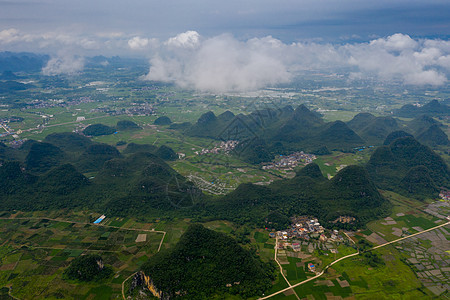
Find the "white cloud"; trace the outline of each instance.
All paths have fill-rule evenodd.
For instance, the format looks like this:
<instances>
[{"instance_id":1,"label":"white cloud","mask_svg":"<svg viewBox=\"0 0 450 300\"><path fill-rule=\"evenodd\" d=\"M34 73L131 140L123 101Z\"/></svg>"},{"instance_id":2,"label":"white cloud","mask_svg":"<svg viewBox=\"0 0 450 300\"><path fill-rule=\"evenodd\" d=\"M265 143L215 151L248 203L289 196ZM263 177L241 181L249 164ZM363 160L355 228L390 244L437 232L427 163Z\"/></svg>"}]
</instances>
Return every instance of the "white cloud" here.
<instances>
[{"instance_id":1,"label":"white cloud","mask_svg":"<svg viewBox=\"0 0 450 300\"><path fill-rule=\"evenodd\" d=\"M306 70L319 70L323 72L338 72L342 69L353 69L348 78L352 80L368 78L414 85L441 85L447 83L447 76L450 72L450 42L436 40L416 40L407 35L397 34L383 38L378 38L367 43L362 43L339 45L315 43L298 43L286 44L270 36L262 38L255 38L244 41L238 41L230 35L222 35L211 38L202 38L195 32L190 31L178 35L165 42L159 53L150 60L151 67L144 79L174 82L182 87L217 92L253 90L288 82L299 72Z\"/></svg>"},{"instance_id":2,"label":"white cloud","mask_svg":"<svg viewBox=\"0 0 450 300\"><path fill-rule=\"evenodd\" d=\"M144 79L174 82L182 87L215 92L253 90L276 84L289 82L291 75L288 71L286 66L277 55L276 48L284 45L280 42L271 38L259 39L253 39L246 42L240 42L229 35L223 35L200 41L200 36L192 31L170 39L166 43L167 47L163 50L161 55L156 56L150 61L151 67L149 72ZM178 48L170 50L171 46L175 46Z\"/></svg>"},{"instance_id":3,"label":"white cloud","mask_svg":"<svg viewBox=\"0 0 450 300\"><path fill-rule=\"evenodd\" d=\"M171 81L183 87L216 92L259 89L269 86L288 82L300 72L307 70L317 70L321 72L330 72L346 75L351 80L368 78L385 81L416 85L442 85L448 82L450 74L450 41L435 39L414 39L405 34L398 33L384 38L376 37L371 41L364 43L349 43L341 45L317 42L300 42L288 44L270 36L241 41L228 34L211 37L203 37L194 30L181 33L162 42L155 38L138 36L129 36L120 32L103 33L86 36L81 33L54 31L35 33L24 32L14 28L0 30L0 50L27 51L38 48L40 52L59 53L64 51L80 55L96 55L100 53L108 55L127 55L131 51L150 56L151 68L145 78L149 80ZM78 59L68 59L63 55L64 59L56 58L49 63L48 70L63 70L65 65L72 65L74 70L80 70L84 64Z\"/></svg>"},{"instance_id":4,"label":"white cloud","mask_svg":"<svg viewBox=\"0 0 450 300\"><path fill-rule=\"evenodd\" d=\"M181 33L174 37L168 39L166 43L169 46L183 48L194 48L199 44L200 40L200 35L195 31L186 31L188 32Z\"/></svg>"},{"instance_id":5,"label":"white cloud","mask_svg":"<svg viewBox=\"0 0 450 300\"><path fill-rule=\"evenodd\" d=\"M418 42L414 40L410 37L406 35L398 33L393 35L386 38L381 38L371 41L370 44L372 46L383 48L383 49L399 51L411 50L415 49L418 45Z\"/></svg>"},{"instance_id":6,"label":"white cloud","mask_svg":"<svg viewBox=\"0 0 450 300\"><path fill-rule=\"evenodd\" d=\"M59 56L51 58L48 62L46 66L42 70L42 74L50 76L55 75L66 74L71 75L79 72L83 70L84 66L84 59L70 54L60 54Z\"/></svg>"},{"instance_id":7,"label":"white cloud","mask_svg":"<svg viewBox=\"0 0 450 300\"><path fill-rule=\"evenodd\" d=\"M147 38L142 38L138 36L137 36L135 37L134 37L129 40L128 41L128 46L133 50L141 50L146 48L149 44L150 40Z\"/></svg>"}]
</instances>

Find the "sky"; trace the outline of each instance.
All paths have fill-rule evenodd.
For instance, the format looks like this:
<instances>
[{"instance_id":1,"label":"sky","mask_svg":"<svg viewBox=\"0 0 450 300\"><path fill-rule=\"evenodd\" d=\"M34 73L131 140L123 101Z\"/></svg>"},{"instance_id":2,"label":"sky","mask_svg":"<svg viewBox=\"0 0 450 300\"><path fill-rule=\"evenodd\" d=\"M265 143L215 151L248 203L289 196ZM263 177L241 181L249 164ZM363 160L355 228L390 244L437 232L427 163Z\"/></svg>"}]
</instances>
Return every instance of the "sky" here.
<instances>
[{"instance_id":1,"label":"sky","mask_svg":"<svg viewBox=\"0 0 450 300\"><path fill-rule=\"evenodd\" d=\"M253 89L268 85L289 82L297 70L304 69L334 67L353 67L352 78L374 76L382 80L396 79L406 84L422 84L441 85L446 84L449 70L450 0L385 0L373 1L351 0L230 0L226 1L204 0L130 0L126 1L110 0L0 0L0 51L22 51L46 53L52 55L52 59L44 70L47 75L76 72L83 69L83 56L103 55L140 56L148 58L152 65L146 79L174 81L181 86L194 86L198 89L227 90ZM380 60L389 61L391 65L380 66ZM213 86L207 78L214 78L218 83ZM189 76L197 79L189 81Z\"/></svg>"}]
</instances>

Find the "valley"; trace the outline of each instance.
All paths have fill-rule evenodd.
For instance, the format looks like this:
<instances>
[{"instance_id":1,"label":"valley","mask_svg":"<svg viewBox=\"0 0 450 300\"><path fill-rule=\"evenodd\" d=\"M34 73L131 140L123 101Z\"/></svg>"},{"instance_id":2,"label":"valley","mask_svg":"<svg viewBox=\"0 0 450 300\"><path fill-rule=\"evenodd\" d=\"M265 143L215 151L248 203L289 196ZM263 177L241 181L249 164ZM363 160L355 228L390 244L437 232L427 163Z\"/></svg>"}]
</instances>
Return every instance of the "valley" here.
<instances>
[{"instance_id":1,"label":"valley","mask_svg":"<svg viewBox=\"0 0 450 300\"><path fill-rule=\"evenodd\" d=\"M433 93L413 86L406 94L400 86L374 87L359 81L347 89L343 80L332 77L300 77L296 84L246 93L211 94L181 89L174 85L135 79L143 75L148 65L140 61L122 61L118 59L105 67L93 59L82 76L43 76L37 73L26 75L33 84L24 89L1 92L0 197L0 299L141 299L164 295L174 298L203 299L369 299L396 298L445 299L449 297L449 201L438 196L449 189L449 120L446 114L421 116L425 113L445 111L444 99L450 95L445 88ZM112 269L112 276L89 282L67 279L64 272L77 258L90 254L99 254L105 266ZM311 227L304 221L309 219L320 225Z\"/></svg>"}]
</instances>

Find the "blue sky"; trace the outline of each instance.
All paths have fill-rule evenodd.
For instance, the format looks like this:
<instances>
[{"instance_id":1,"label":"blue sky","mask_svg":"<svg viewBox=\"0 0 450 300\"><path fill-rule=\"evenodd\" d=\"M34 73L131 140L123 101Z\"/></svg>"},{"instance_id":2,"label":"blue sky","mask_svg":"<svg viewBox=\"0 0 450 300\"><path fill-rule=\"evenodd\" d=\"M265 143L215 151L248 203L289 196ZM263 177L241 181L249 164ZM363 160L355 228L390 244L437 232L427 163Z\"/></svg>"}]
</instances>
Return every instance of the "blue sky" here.
<instances>
[{"instance_id":1,"label":"blue sky","mask_svg":"<svg viewBox=\"0 0 450 300\"><path fill-rule=\"evenodd\" d=\"M47 53L53 57L42 72L50 75L81 72L84 67L84 56L103 55L141 56L147 58L152 64L145 79L175 82L181 86L210 91L253 90L281 83L291 82L298 72L316 70L335 72L340 69L354 70L346 75L350 79L373 78L389 82L395 81L407 85L446 85L450 76L450 0L382 0L374 1L352 0L185 0L76 0L0 0L0 51L23 51Z\"/></svg>"},{"instance_id":2,"label":"blue sky","mask_svg":"<svg viewBox=\"0 0 450 300\"><path fill-rule=\"evenodd\" d=\"M125 36L139 35L164 39L188 30L194 30L205 36L213 36L229 32L239 39L271 35L286 42L310 39L337 42L347 39L365 41L377 36L381 37L403 32L411 36L445 37L450 34L450 1L428 0L415 1L395 0L364 1L360 0L252 0L240 1L232 0L226 1L204 0L170 0L159 1L130 0L126 1L110 0L79 0L75 1L59 0L0 0L0 31L12 28L31 34L39 34L47 32L62 32L79 36L88 36L121 34Z\"/></svg>"}]
</instances>

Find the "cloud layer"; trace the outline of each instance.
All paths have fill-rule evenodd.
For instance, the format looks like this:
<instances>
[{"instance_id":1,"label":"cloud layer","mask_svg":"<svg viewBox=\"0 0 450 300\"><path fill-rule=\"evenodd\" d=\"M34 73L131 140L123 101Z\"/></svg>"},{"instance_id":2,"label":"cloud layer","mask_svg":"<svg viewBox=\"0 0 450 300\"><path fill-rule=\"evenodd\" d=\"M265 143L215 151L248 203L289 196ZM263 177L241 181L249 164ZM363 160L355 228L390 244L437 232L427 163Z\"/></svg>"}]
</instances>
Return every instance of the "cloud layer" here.
<instances>
[{"instance_id":1,"label":"cloud layer","mask_svg":"<svg viewBox=\"0 0 450 300\"><path fill-rule=\"evenodd\" d=\"M374 80L413 85L429 85L440 86L446 84L450 75L450 41L435 39L414 39L407 35L399 33L382 38L373 39L369 42L340 44L309 42L286 43L270 36L240 40L229 34L225 34L211 37L204 37L195 31L187 31L164 40L140 35L128 35L118 32L106 32L89 36L79 35L74 31L69 34L62 32L29 33L13 28L0 30L0 51L28 51L35 48L40 52L57 53L43 70L44 74L71 74L81 71L84 65L81 56L102 54L107 55L138 55L148 57L152 66L144 79L173 82L182 87L214 92L247 91L290 82L300 72L307 70L342 74L351 80L369 78Z\"/></svg>"},{"instance_id":2,"label":"cloud layer","mask_svg":"<svg viewBox=\"0 0 450 300\"><path fill-rule=\"evenodd\" d=\"M415 40L405 34L397 34L363 43L339 45L312 43L298 43L286 44L272 37L255 38L244 41L238 41L230 35L222 35L210 38L202 38L197 32L189 31L169 39L160 45L159 51L150 59L151 67L145 79L158 81L173 82L182 87L214 92L241 91L254 90L291 81L300 71L313 70L335 72L344 68L353 70L348 75L348 79L372 79L414 85L444 85L447 81L447 77L450 72L450 42L439 40Z\"/></svg>"}]
</instances>

